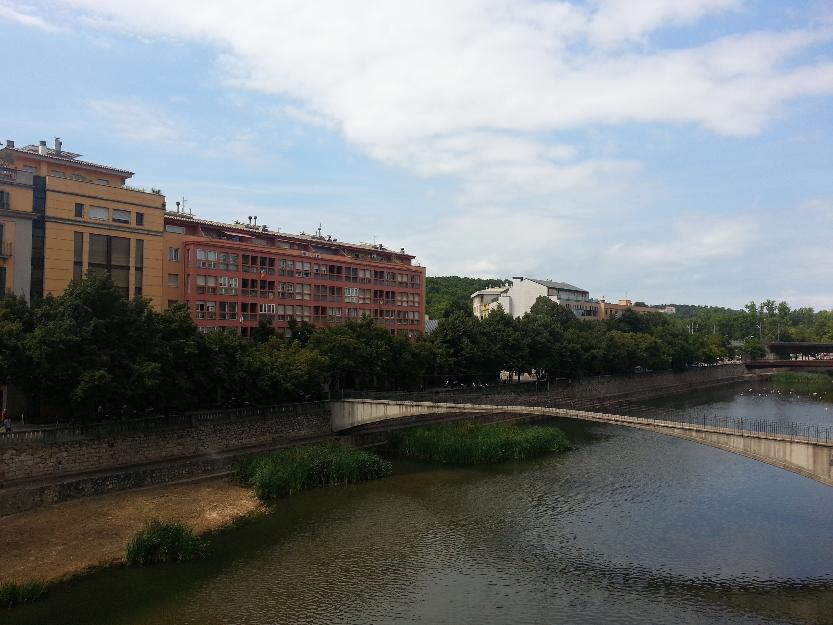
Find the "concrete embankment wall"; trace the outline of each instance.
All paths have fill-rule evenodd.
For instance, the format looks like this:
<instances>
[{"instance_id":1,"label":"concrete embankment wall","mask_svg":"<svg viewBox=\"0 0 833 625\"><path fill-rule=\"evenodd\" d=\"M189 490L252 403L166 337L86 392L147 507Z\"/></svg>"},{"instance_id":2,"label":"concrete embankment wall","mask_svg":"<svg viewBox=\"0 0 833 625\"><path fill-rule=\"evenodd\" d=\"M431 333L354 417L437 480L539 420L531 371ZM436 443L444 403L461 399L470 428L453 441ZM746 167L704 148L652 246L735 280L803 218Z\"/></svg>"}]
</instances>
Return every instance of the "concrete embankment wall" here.
<instances>
[{"instance_id":1,"label":"concrete embankment wall","mask_svg":"<svg viewBox=\"0 0 833 625\"><path fill-rule=\"evenodd\" d=\"M238 457L245 454L332 436L330 425L330 407L326 401L302 404L254 408L234 411L217 411L57 429L0 434L0 516L16 513L44 505L114 491L201 477L228 471Z\"/></svg>"},{"instance_id":2,"label":"concrete embankment wall","mask_svg":"<svg viewBox=\"0 0 833 625\"><path fill-rule=\"evenodd\" d=\"M103 470L145 463L206 455L275 441L316 436L330 432L329 406L325 401L308 404L258 409L254 414L221 411L189 415L169 419L163 417L126 422L31 432L21 432L0 436L0 482L47 478L68 474Z\"/></svg>"}]
</instances>

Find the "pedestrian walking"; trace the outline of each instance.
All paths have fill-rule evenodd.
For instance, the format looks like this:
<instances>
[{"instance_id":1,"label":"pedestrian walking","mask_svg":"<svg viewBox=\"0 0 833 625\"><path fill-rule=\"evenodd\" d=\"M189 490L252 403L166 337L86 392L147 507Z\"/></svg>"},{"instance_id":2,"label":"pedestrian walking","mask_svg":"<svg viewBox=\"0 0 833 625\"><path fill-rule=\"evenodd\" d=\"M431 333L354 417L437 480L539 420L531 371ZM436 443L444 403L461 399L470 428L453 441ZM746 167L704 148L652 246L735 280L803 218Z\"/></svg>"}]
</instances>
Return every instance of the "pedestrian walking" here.
<instances>
[{"instance_id":1,"label":"pedestrian walking","mask_svg":"<svg viewBox=\"0 0 833 625\"><path fill-rule=\"evenodd\" d=\"M7 409L3 409L1 414L0 412L0 417L2 417L3 428L6 433L12 433L12 425L11 418L9 414Z\"/></svg>"}]
</instances>

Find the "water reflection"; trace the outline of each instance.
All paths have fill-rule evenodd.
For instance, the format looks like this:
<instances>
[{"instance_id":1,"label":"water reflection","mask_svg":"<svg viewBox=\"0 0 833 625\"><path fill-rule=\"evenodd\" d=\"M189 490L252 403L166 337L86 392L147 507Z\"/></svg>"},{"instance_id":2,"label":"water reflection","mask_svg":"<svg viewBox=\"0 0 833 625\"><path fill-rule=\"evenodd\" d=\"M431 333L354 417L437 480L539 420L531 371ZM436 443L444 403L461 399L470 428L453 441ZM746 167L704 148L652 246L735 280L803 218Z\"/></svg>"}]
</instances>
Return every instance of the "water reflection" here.
<instances>
[{"instance_id":1,"label":"water reflection","mask_svg":"<svg viewBox=\"0 0 833 625\"><path fill-rule=\"evenodd\" d=\"M313 492L282 502L275 512L216 538L210 561L140 570L120 569L98 573L55 593L43 603L0 615L0 622L29 623L187 624L336 623L574 623L582 624L655 623L833 623L833 489L770 466L691 442L614 426L564 422L577 446L566 455L498 467L455 469L398 463L396 476L378 483ZM779 398L738 388L674 401L737 411L750 406L760 413L775 412Z\"/></svg>"}]
</instances>

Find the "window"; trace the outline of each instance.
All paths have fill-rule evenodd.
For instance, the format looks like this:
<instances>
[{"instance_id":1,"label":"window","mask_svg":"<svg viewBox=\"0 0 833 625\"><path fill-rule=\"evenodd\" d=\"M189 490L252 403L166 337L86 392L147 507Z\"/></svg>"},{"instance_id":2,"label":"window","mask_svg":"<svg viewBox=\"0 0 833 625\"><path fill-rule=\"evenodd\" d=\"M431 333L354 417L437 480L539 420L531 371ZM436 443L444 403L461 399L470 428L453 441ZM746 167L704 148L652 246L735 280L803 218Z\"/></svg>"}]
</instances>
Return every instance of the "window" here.
<instances>
[{"instance_id":1,"label":"window","mask_svg":"<svg viewBox=\"0 0 833 625\"><path fill-rule=\"evenodd\" d=\"M75 203L75 213L74 213L76 218L83 218L84 214L84 205L81 203Z\"/></svg>"},{"instance_id":2,"label":"window","mask_svg":"<svg viewBox=\"0 0 833 625\"><path fill-rule=\"evenodd\" d=\"M167 225L166 224L165 229L168 233L185 234L185 228L181 226Z\"/></svg>"},{"instance_id":3,"label":"window","mask_svg":"<svg viewBox=\"0 0 833 625\"><path fill-rule=\"evenodd\" d=\"M75 181L81 181L83 182L85 180L83 176L79 174L71 174L70 178Z\"/></svg>"},{"instance_id":4,"label":"window","mask_svg":"<svg viewBox=\"0 0 833 625\"><path fill-rule=\"evenodd\" d=\"M218 318L222 320L236 320L237 316L237 302L219 302L219 313Z\"/></svg>"},{"instance_id":5,"label":"window","mask_svg":"<svg viewBox=\"0 0 833 625\"><path fill-rule=\"evenodd\" d=\"M20 170L29 173L36 174L38 169L34 166L23 166Z\"/></svg>"},{"instance_id":6,"label":"window","mask_svg":"<svg viewBox=\"0 0 833 625\"><path fill-rule=\"evenodd\" d=\"M167 286L171 288L179 288L179 274L168 274Z\"/></svg>"},{"instance_id":7,"label":"window","mask_svg":"<svg viewBox=\"0 0 833 625\"><path fill-rule=\"evenodd\" d=\"M106 179L97 179L96 182L96 184L107 186L110 186L110 181Z\"/></svg>"},{"instance_id":8,"label":"window","mask_svg":"<svg viewBox=\"0 0 833 625\"><path fill-rule=\"evenodd\" d=\"M179 248L169 247L168 254L168 260L171 261L179 261L179 252L180 252Z\"/></svg>"},{"instance_id":9,"label":"window","mask_svg":"<svg viewBox=\"0 0 833 625\"><path fill-rule=\"evenodd\" d=\"M125 297L129 296L130 252L130 238L128 238L89 234L89 256L88 271L89 275L109 274L114 284Z\"/></svg>"},{"instance_id":10,"label":"window","mask_svg":"<svg viewBox=\"0 0 833 625\"><path fill-rule=\"evenodd\" d=\"M217 291L216 287L217 285L217 276L197 275L196 280L197 293L206 294L204 293L215 294Z\"/></svg>"},{"instance_id":11,"label":"window","mask_svg":"<svg viewBox=\"0 0 833 625\"><path fill-rule=\"evenodd\" d=\"M95 206L90 206L90 219L106 221L108 219L109 213L107 208Z\"/></svg>"},{"instance_id":12,"label":"window","mask_svg":"<svg viewBox=\"0 0 833 625\"><path fill-rule=\"evenodd\" d=\"M10 193L7 191L0 191L0 209L10 210Z\"/></svg>"},{"instance_id":13,"label":"window","mask_svg":"<svg viewBox=\"0 0 833 625\"><path fill-rule=\"evenodd\" d=\"M66 178L66 176L65 172L58 170L51 170L49 174L50 176L58 178Z\"/></svg>"},{"instance_id":14,"label":"window","mask_svg":"<svg viewBox=\"0 0 833 625\"><path fill-rule=\"evenodd\" d=\"M138 238L135 242L134 267L134 296L140 296L144 293L142 291L143 283L143 263L144 241Z\"/></svg>"},{"instance_id":15,"label":"window","mask_svg":"<svg viewBox=\"0 0 833 625\"><path fill-rule=\"evenodd\" d=\"M179 304L179 301L177 300L168 300L167 303L167 308L169 309Z\"/></svg>"},{"instance_id":16,"label":"window","mask_svg":"<svg viewBox=\"0 0 833 625\"><path fill-rule=\"evenodd\" d=\"M84 237L82 232L74 232L74 248L73 271L73 280L80 281L83 276L83 239Z\"/></svg>"},{"instance_id":17,"label":"window","mask_svg":"<svg viewBox=\"0 0 833 625\"><path fill-rule=\"evenodd\" d=\"M197 300L196 305L197 319L214 319L216 315L216 302L198 301Z\"/></svg>"},{"instance_id":18,"label":"window","mask_svg":"<svg viewBox=\"0 0 833 625\"><path fill-rule=\"evenodd\" d=\"M197 266L205 268L215 268L217 263L218 254L217 251L197 249Z\"/></svg>"},{"instance_id":19,"label":"window","mask_svg":"<svg viewBox=\"0 0 833 625\"><path fill-rule=\"evenodd\" d=\"M131 215L129 211L119 210L113 210L112 221L120 223L125 223L129 224L131 221Z\"/></svg>"},{"instance_id":20,"label":"window","mask_svg":"<svg viewBox=\"0 0 833 625\"><path fill-rule=\"evenodd\" d=\"M137 225L144 225L144 215L142 212L138 212L135 214L136 224Z\"/></svg>"}]
</instances>

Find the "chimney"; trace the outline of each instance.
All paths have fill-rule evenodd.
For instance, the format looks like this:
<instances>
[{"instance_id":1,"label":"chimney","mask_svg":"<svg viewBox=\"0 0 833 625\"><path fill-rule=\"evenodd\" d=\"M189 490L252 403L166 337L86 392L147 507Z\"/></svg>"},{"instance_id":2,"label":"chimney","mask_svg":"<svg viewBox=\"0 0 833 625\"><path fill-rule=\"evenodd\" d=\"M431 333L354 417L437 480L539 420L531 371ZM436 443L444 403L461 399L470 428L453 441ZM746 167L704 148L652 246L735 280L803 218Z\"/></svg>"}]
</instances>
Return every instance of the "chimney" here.
<instances>
[{"instance_id":1,"label":"chimney","mask_svg":"<svg viewBox=\"0 0 833 625\"><path fill-rule=\"evenodd\" d=\"M15 146L14 140L8 139L6 141L6 147L9 148L14 148Z\"/></svg>"},{"instance_id":2,"label":"chimney","mask_svg":"<svg viewBox=\"0 0 833 625\"><path fill-rule=\"evenodd\" d=\"M55 155L61 155L62 151L62 143L60 139L61 138L56 137L54 140L54 149Z\"/></svg>"},{"instance_id":3,"label":"chimney","mask_svg":"<svg viewBox=\"0 0 833 625\"><path fill-rule=\"evenodd\" d=\"M38 152L39 155L46 155L47 153L46 141L42 139L39 143Z\"/></svg>"}]
</instances>

